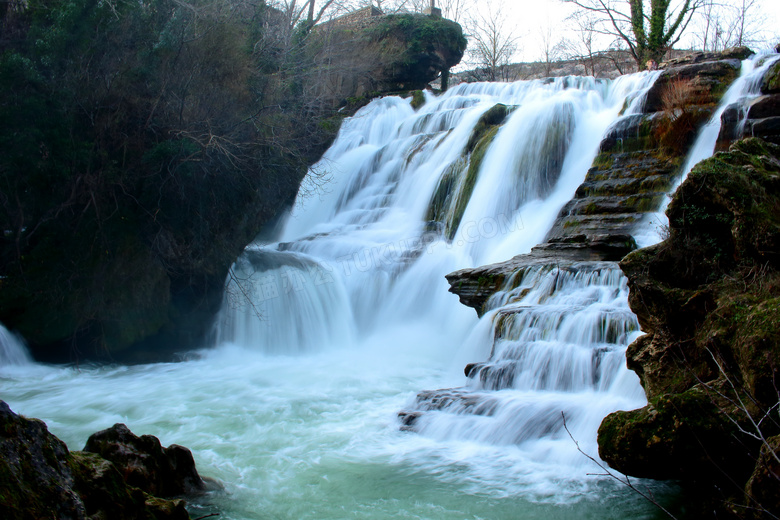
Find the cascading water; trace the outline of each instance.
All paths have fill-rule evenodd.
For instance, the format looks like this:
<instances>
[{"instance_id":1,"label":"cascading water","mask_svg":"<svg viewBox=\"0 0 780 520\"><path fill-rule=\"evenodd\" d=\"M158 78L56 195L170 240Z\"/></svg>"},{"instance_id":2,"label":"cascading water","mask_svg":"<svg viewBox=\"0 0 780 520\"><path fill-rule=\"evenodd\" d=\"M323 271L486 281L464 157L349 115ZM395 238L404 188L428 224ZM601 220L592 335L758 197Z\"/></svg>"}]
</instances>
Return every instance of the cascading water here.
<instances>
[{"instance_id":1,"label":"cascading water","mask_svg":"<svg viewBox=\"0 0 780 520\"><path fill-rule=\"evenodd\" d=\"M12 333L0 323L0 367L19 367L31 365L32 361L22 338Z\"/></svg>"},{"instance_id":2,"label":"cascading water","mask_svg":"<svg viewBox=\"0 0 780 520\"><path fill-rule=\"evenodd\" d=\"M193 449L201 473L225 481L227 492L196 504L206 514L215 503L224 519L272 518L654 518L655 510L638 497L603 478L588 476L595 469L563 428L562 411L570 433L585 452L595 455L595 429L607 412L643 405L644 397L635 375L624 367L624 349L639 328L627 305L625 280L613 263L571 267L543 266L527 270L492 299L482 320L448 293L444 274L525 253L543 240L562 206L573 197L610 126L633 113L656 76L643 72L611 82L577 78L498 84L460 85L413 111L408 100L390 96L373 102L345 122L336 141L313 170L277 242L252 244L231 271L224 308L217 327L218 346L182 363L127 367L81 367L80 371L36 366L33 378L0 369L4 397L15 411L46 420L51 430L77 450L89 434L117 422ZM504 105L504 124L489 123L487 113ZM414 415L409 433L396 415L403 409ZM656 496L664 497L664 486L654 483Z\"/></svg>"}]
</instances>

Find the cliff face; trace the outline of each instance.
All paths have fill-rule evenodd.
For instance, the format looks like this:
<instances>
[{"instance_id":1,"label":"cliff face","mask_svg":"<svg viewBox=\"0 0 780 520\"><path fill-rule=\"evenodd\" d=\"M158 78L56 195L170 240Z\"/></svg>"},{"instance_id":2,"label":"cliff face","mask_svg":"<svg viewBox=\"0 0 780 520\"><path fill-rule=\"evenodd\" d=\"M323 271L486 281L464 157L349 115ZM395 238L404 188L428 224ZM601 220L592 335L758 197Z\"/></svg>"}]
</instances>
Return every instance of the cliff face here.
<instances>
[{"instance_id":1,"label":"cliff face","mask_svg":"<svg viewBox=\"0 0 780 520\"><path fill-rule=\"evenodd\" d=\"M780 147L757 139L747 139L697 165L675 195L667 211L670 221L669 237L660 244L630 254L619 264L629 279L631 309L637 314L645 335L628 347L627 365L639 375L650 404L643 409L612 414L605 419L599 431L599 455L613 467L629 475L662 479L680 479L700 485L710 494L710 486L718 487L717 505L722 511L749 517L750 510L778 512L777 491L780 487L773 459L780 431L778 416L778 359L780 348Z\"/></svg>"}]
</instances>

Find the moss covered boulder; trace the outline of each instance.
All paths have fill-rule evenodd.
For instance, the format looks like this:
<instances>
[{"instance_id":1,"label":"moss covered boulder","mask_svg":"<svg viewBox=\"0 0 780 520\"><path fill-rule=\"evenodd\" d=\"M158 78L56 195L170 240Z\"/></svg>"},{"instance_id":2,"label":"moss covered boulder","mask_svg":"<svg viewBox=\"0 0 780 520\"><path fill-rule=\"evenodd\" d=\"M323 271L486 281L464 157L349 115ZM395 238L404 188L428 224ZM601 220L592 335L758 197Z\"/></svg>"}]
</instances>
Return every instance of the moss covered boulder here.
<instances>
[{"instance_id":1,"label":"moss covered boulder","mask_svg":"<svg viewBox=\"0 0 780 520\"><path fill-rule=\"evenodd\" d=\"M777 61L767 72L763 77L760 89L763 94L775 94L780 93L780 61Z\"/></svg>"}]
</instances>

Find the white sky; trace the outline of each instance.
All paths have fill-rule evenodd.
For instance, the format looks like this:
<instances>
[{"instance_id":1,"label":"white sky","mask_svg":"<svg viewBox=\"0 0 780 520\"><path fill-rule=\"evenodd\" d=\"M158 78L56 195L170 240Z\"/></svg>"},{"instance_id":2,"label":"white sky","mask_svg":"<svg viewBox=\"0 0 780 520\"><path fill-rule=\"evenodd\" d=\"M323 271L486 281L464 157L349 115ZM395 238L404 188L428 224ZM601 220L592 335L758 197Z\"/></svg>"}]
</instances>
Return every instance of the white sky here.
<instances>
[{"instance_id":1,"label":"white sky","mask_svg":"<svg viewBox=\"0 0 780 520\"><path fill-rule=\"evenodd\" d=\"M489 9L499 7L507 18L507 27L514 23L516 34L520 36L519 44L521 48L513 61L532 61L539 60L542 55L542 47L539 42L541 32L551 27L555 35L552 39L557 39L568 36L565 19L572 9L571 4L565 4L560 0L468 0L470 8L480 13L486 14ZM756 0L757 6L753 12L753 21L762 23L768 34L774 35L773 44L780 43L780 0ZM686 47L681 43L676 46L680 48ZM465 21L461 20L462 26Z\"/></svg>"}]
</instances>

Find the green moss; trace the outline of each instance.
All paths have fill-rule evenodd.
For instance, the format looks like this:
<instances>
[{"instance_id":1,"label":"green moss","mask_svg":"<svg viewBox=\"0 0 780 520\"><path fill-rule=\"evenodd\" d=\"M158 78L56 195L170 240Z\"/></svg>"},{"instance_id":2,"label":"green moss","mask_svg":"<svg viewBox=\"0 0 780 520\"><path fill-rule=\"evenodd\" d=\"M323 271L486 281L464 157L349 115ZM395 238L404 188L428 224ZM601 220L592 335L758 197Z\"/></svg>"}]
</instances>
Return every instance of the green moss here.
<instances>
[{"instance_id":1,"label":"green moss","mask_svg":"<svg viewBox=\"0 0 780 520\"><path fill-rule=\"evenodd\" d=\"M425 96L422 90L415 90L412 95L411 105L413 109L417 110L425 104Z\"/></svg>"},{"instance_id":2,"label":"green moss","mask_svg":"<svg viewBox=\"0 0 780 520\"><path fill-rule=\"evenodd\" d=\"M780 62L777 62L769 68L762 79L761 90L762 93L767 94L780 93Z\"/></svg>"},{"instance_id":3,"label":"green moss","mask_svg":"<svg viewBox=\"0 0 780 520\"><path fill-rule=\"evenodd\" d=\"M497 134L500 127L495 125L483 130L472 152L467 159L462 158L448 167L443 174L432 197L426 216L426 220L444 222L444 234L449 240L453 239L462 219L476 183L480 167L485 154L490 144Z\"/></svg>"},{"instance_id":4,"label":"green moss","mask_svg":"<svg viewBox=\"0 0 780 520\"><path fill-rule=\"evenodd\" d=\"M613 153L609 152L600 152L594 159L592 164L592 168L600 171L607 170L613 166L614 160ZM599 177L595 176L593 180L601 180ZM590 171L589 176L590 178Z\"/></svg>"},{"instance_id":5,"label":"green moss","mask_svg":"<svg viewBox=\"0 0 780 520\"><path fill-rule=\"evenodd\" d=\"M602 423L598 432L599 455L612 467L622 472L635 476L659 479L685 479L709 470L712 478L724 480L739 475L749 475L751 460L742 448L741 442L751 442L748 436L739 434L738 427L720 412L707 393L699 389L693 389L679 394L669 394L656 398L647 406L638 410L610 414Z\"/></svg>"},{"instance_id":6,"label":"green moss","mask_svg":"<svg viewBox=\"0 0 780 520\"><path fill-rule=\"evenodd\" d=\"M490 132L495 126L503 124L510 111L506 105L498 103L482 114L471 134L465 150L469 153L473 152L477 145L489 130Z\"/></svg>"}]
</instances>

